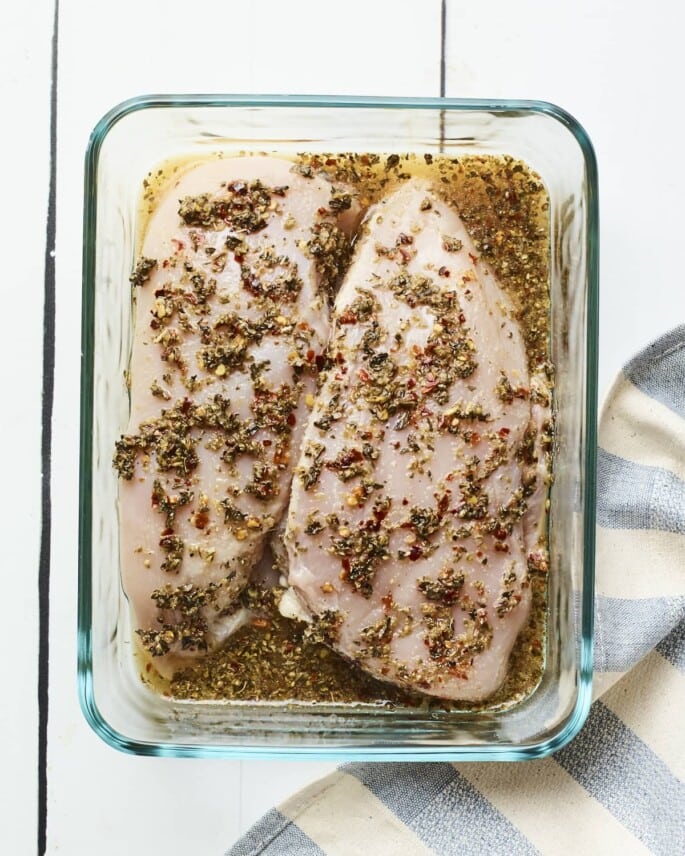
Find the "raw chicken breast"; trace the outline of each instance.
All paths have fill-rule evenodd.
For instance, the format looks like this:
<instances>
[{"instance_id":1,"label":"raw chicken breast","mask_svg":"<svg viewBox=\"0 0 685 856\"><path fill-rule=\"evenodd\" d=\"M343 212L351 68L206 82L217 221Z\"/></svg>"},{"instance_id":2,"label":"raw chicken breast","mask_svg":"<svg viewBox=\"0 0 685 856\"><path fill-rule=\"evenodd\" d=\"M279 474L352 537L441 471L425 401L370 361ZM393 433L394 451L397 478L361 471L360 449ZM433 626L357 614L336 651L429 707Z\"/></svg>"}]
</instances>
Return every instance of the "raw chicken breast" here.
<instances>
[{"instance_id":1,"label":"raw chicken breast","mask_svg":"<svg viewBox=\"0 0 685 856\"><path fill-rule=\"evenodd\" d=\"M306 428L303 451L293 485L285 539L289 555L290 596L283 599L292 615L294 594L313 619L320 637L377 677L445 699L481 700L493 693L505 678L509 653L530 611L527 553L537 545L540 520L524 524L530 498L544 495L545 485L534 455L540 418L533 417L526 352L510 303L492 274L479 259L457 211L442 202L425 183L415 180L405 184L369 210L351 265L336 300L327 374ZM545 502L535 501L536 515L542 515Z\"/></svg>"},{"instance_id":2,"label":"raw chicken breast","mask_svg":"<svg viewBox=\"0 0 685 856\"><path fill-rule=\"evenodd\" d=\"M350 245L346 234L356 223L356 205L350 195L319 178L307 178L293 171L292 162L268 156L209 161L184 173L164 195L149 223L139 262L132 277L137 303L131 362L131 412L128 432L118 443L114 462L120 474L121 567L124 589L133 608L135 626L145 649L160 658L156 664L161 673L170 673L177 663L172 655L191 655L216 647L241 619L235 602L287 502L290 481L329 329L327 294Z\"/></svg>"}]
</instances>

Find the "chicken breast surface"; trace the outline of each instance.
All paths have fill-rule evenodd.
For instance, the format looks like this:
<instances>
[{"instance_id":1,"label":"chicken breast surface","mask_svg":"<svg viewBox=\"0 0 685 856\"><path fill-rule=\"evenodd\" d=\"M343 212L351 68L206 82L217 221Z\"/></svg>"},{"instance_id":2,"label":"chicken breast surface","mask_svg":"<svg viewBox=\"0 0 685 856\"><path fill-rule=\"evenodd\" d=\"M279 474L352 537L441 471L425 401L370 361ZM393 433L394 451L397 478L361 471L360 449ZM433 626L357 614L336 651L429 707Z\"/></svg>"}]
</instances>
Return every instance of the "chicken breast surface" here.
<instances>
[{"instance_id":1,"label":"chicken breast surface","mask_svg":"<svg viewBox=\"0 0 685 856\"><path fill-rule=\"evenodd\" d=\"M166 191L149 222L139 262L132 277L137 305L131 360L131 407L128 433L118 442L114 462L120 474L121 567L124 589L133 608L135 627L145 648L158 658L158 671L169 674L177 663L175 655L192 655L215 647L235 626L236 599L263 550L266 537L283 515L295 461L329 330L327 290L350 245L344 231L355 225L356 207L351 197L320 178L306 178L292 171L292 162L272 157L249 157L211 161L187 171Z\"/></svg>"},{"instance_id":2,"label":"chicken breast surface","mask_svg":"<svg viewBox=\"0 0 685 856\"><path fill-rule=\"evenodd\" d=\"M533 414L525 349L510 303L491 272L481 262L458 214L420 181L410 181L370 209L335 306L327 374L306 428L303 449L293 486L285 539L289 557L289 584L327 642L380 678L447 699L480 700L494 692L505 678L509 653L530 611L527 555L537 545L545 486L534 455L541 414ZM535 521L527 520L527 507L533 501ZM283 600L295 614L291 596Z\"/></svg>"}]
</instances>

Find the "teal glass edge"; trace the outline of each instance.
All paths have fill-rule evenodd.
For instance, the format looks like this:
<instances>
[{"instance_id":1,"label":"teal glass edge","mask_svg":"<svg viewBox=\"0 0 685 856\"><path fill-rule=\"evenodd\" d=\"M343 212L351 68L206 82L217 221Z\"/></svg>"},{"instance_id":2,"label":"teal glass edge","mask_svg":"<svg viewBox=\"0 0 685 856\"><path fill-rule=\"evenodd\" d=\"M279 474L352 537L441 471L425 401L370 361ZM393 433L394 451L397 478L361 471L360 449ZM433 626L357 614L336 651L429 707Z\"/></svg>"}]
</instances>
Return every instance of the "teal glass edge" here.
<instances>
[{"instance_id":1,"label":"teal glass edge","mask_svg":"<svg viewBox=\"0 0 685 856\"><path fill-rule=\"evenodd\" d=\"M596 499L597 397L599 282L599 224L597 160L588 133L570 113L550 102L536 100L428 98L359 96L152 94L133 97L113 107L98 121L91 134L85 156L84 181L84 220L82 266L82 330L79 487L78 643L77 648L78 699L84 717L96 734L113 748L128 754L164 757L291 759L295 758L334 761L518 761L545 758L567 745L582 728L590 709L592 697ZM337 747L333 750L319 747L242 747L163 743L145 743L131 739L113 729L100 713L95 700L92 675L91 591L92 581L91 479L93 399L94 315L94 296L97 168L101 146L109 130L130 112L157 107L232 107L264 107L421 109L459 111L482 111L498 114L528 112L548 115L567 128L581 148L585 166L587 191L586 238L587 268L587 293L583 590L578 693L573 711L560 730L550 738L532 746L440 747L419 750L415 747Z\"/></svg>"}]
</instances>

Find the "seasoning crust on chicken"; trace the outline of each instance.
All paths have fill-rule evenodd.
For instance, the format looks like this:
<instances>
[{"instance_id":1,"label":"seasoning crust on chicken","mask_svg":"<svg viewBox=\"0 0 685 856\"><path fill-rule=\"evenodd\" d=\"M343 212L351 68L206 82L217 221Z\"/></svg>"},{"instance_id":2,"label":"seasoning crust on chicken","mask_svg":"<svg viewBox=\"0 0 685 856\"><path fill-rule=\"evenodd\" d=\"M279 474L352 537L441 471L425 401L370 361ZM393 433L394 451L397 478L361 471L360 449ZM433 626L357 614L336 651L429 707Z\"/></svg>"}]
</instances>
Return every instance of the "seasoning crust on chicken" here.
<instances>
[{"instance_id":1,"label":"seasoning crust on chicken","mask_svg":"<svg viewBox=\"0 0 685 856\"><path fill-rule=\"evenodd\" d=\"M540 452L542 426L549 415L549 392L544 377L530 378L523 339L510 301L478 254L456 210L441 200L426 182L410 180L370 208L356 245L354 258L336 299L325 378L306 427L302 452L293 485L285 537L291 592L283 599L292 612L294 599L314 623L320 638L378 678L445 699L480 700L492 694L504 680L512 647L530 612L529 561L544 561L538 548L544 515L547 476Z\"/></svg>"},{"instance_id":2,"label":"seasoning crust on chicken","mask_svg":"<svg viewBox=\"0 0 685 856\"><path fill-rule=\"evenodd\" d=\"M180 174L162 196L148 224L140 258L132 276L137 310L131 356L130 418L126 434L118 442L113 462L120 476L119 498L122 578L140 640L162 674L172 674L178 655L193 656L216 647L240 621L237 599L286 506L291 478L329 331L328 295L349 250L349 235L357 220L355 199L321 177L305 177L293 171L293 162L271 156L214 159Z\"/></svg>"}]
</instances>

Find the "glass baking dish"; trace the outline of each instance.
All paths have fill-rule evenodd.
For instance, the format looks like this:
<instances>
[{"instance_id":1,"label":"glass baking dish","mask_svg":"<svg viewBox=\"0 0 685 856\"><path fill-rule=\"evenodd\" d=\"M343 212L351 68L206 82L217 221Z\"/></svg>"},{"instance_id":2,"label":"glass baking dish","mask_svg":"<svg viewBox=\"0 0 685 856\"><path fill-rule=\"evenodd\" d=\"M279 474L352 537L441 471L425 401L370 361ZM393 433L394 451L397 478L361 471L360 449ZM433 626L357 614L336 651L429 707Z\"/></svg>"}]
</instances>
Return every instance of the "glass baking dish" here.
<instances>
[{"instance_id":1,"label":"glass baking dish","mask_svg":"<svg viewBox=\"0 0 685 856\"><path fill-rule=\"evenodd\" d=\"M529 101L485 101L442 99L213 96L141 96L117 106L101 119L90 138L85 165L80 476L80 569L78 647L78 696L87 721L109 745L136 754L176 756L408 760L517 760L543 757L564 746L582 727L591 699L594 553L598 256L597 172L593 149L585 132L571 116L552 104ZM140 679L140 665L133 656L129 609L120 584L117 479L111 464L114 443L127 425L128 399L125 379L131 345L132 311L129 277L135 255L139 194L143 178L154 166L172 157L203 154L214 150L294 153L351 151L465 154L508 154L525 161L541 175L550 195L552 357L556 367L556 444L549 520L550 568L545 666L541 683L529 697L509 709L480 712L396 710L341 705L176 701L152 692Z\"/></svg>"}]
</instances>

